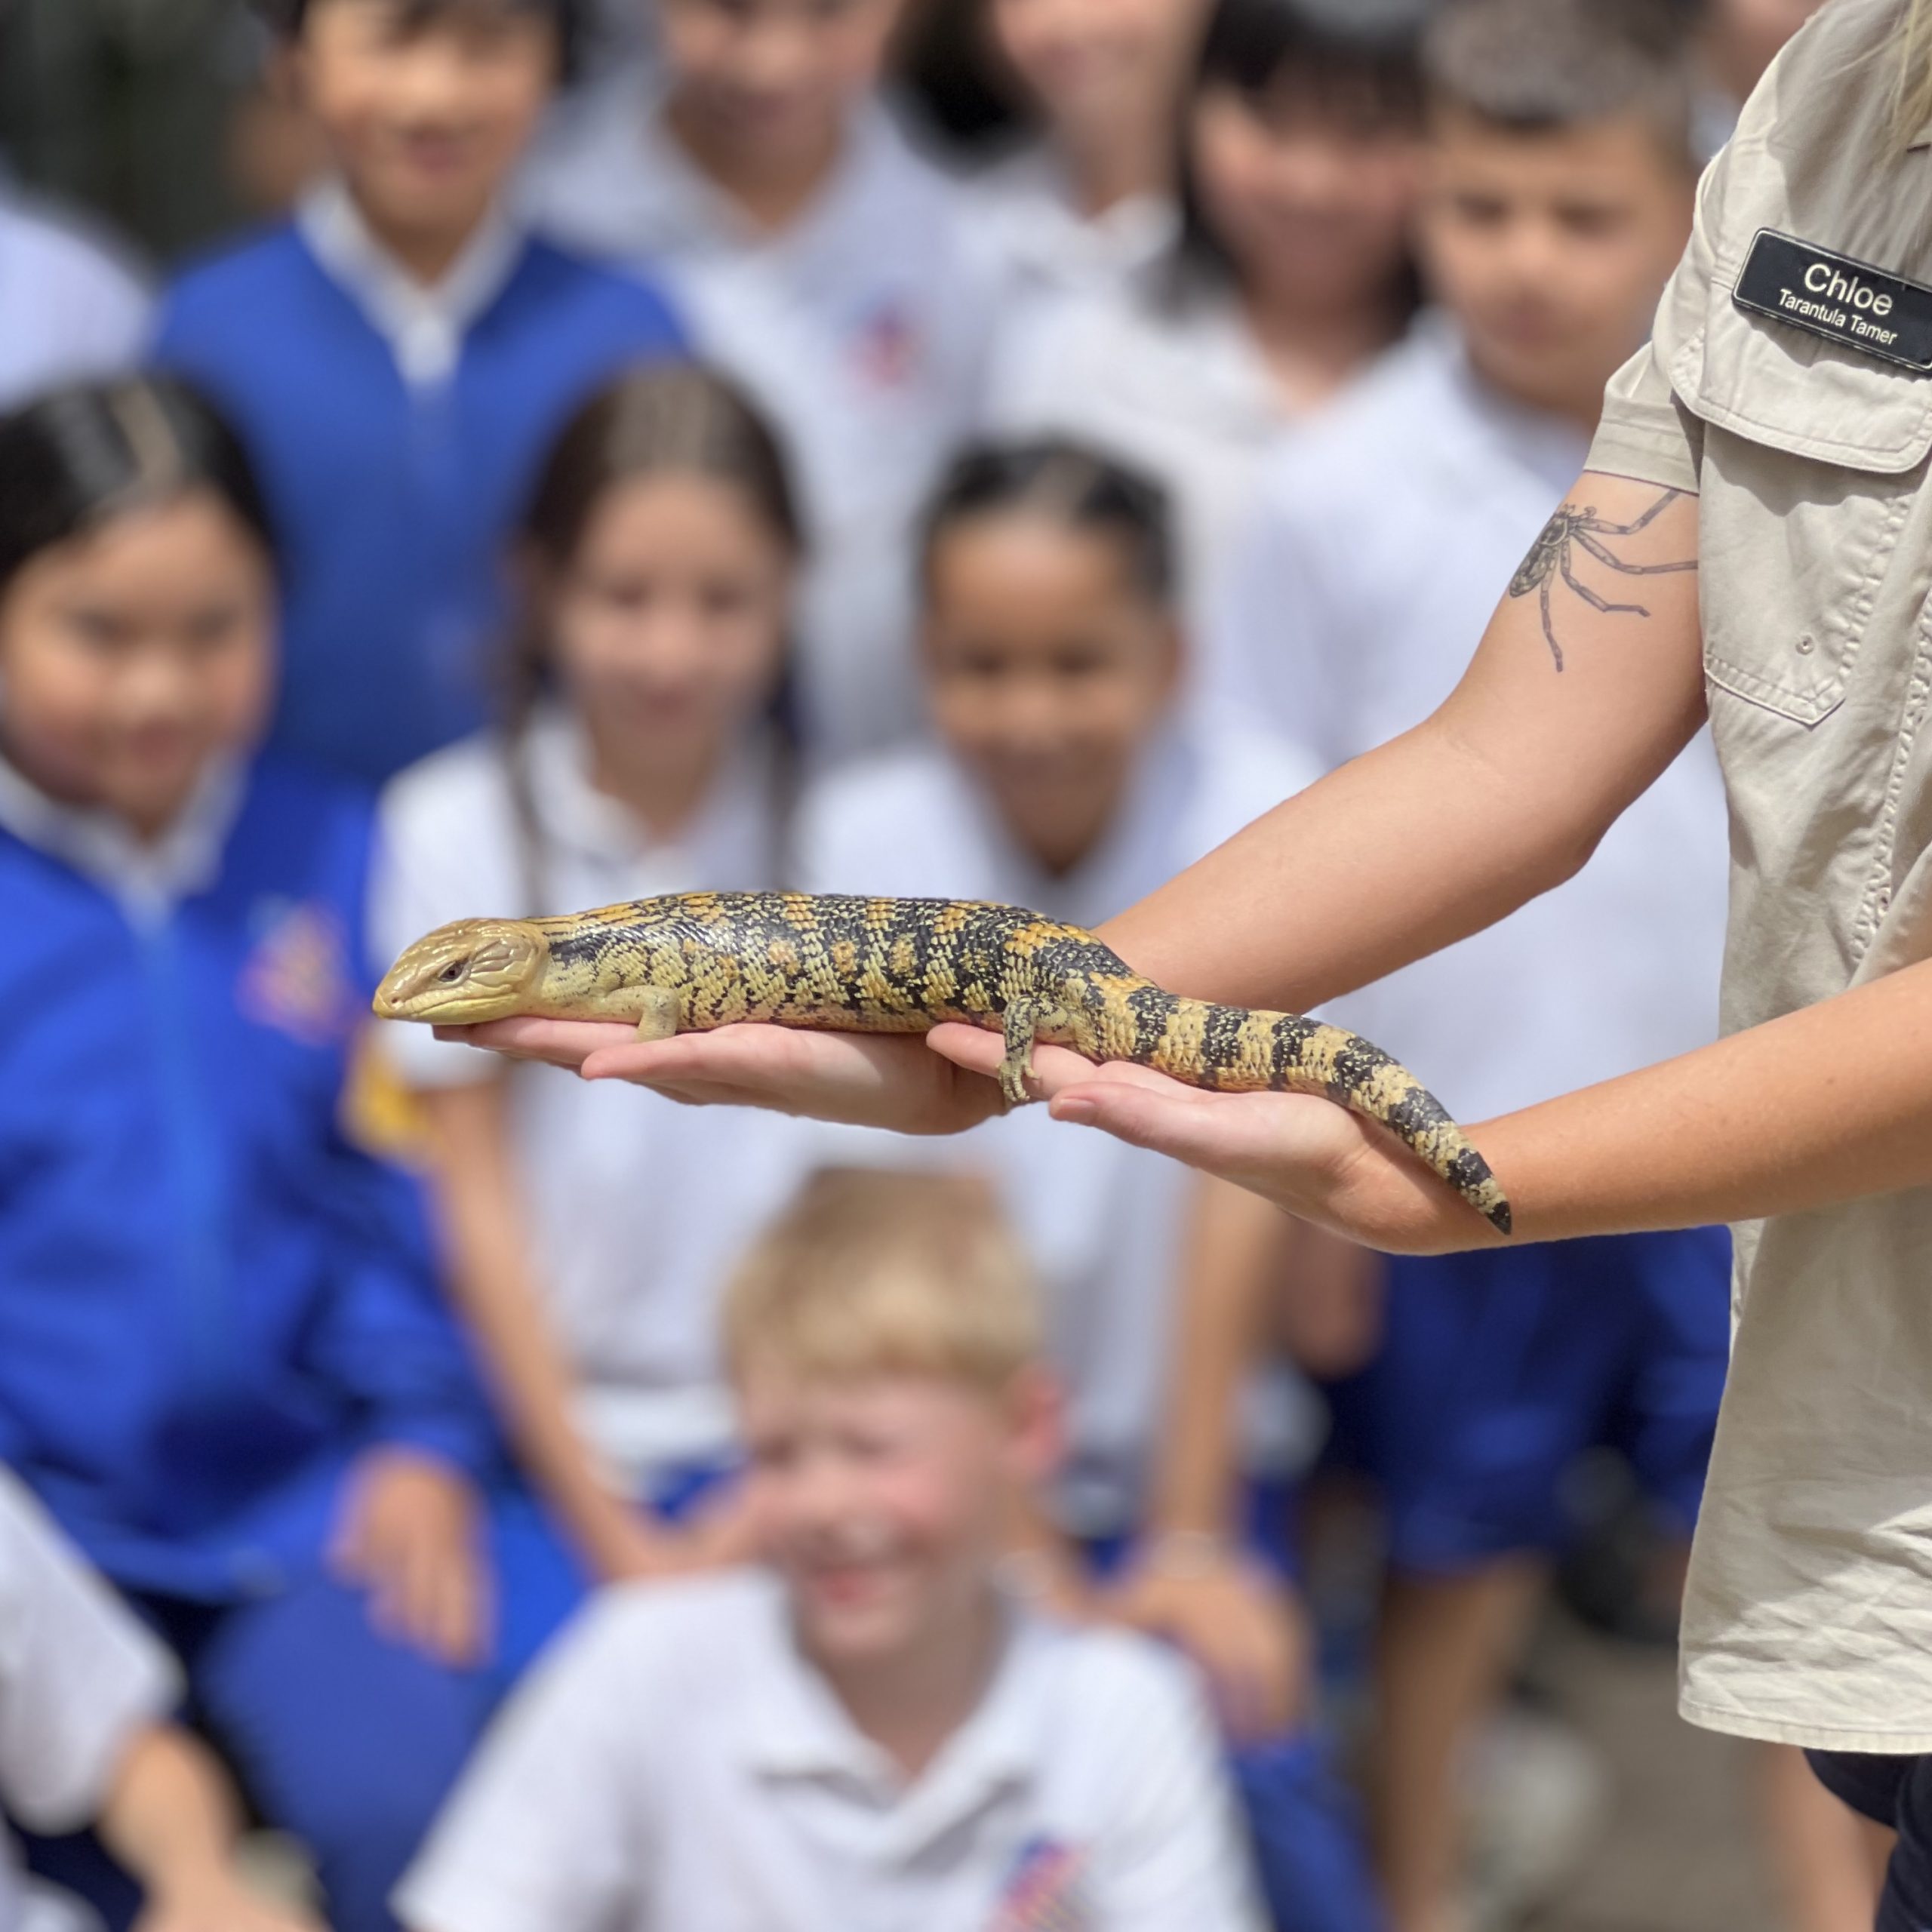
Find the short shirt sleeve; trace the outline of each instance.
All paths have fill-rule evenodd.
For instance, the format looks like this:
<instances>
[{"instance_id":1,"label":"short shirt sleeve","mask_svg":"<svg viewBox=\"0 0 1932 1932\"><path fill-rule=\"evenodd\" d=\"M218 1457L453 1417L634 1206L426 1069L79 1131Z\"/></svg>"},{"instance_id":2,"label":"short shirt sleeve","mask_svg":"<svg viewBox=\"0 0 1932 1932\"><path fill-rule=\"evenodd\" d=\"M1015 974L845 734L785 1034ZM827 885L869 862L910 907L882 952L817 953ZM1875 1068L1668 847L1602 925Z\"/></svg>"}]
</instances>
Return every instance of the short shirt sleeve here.
<instances>
[{"instance_id":1,"label":"short shirt sleeve","mask_svg":"<svg viewBox=\"0 0 1932 1932\"><path fill-rule=\"evenodd\" d=\"M109 1793L124 1752L138 1731L168 1717L181 1687L171 1660L78 1556L16 1478L0 1470L0 1802L26 1826L37 1831L63 1834L92 1820Z\"/></svg>"},{"instance_id":2,"label":"short shirt sleeve","mask_svg":"<svg viewBox=\"0 0 1932 1932\"><path fill-rule=\"evenodd\" d=\"M1119 1771L1109 1808L1110 1829L1095 1849L1086 1887L1097 1921L1118 1932L1164 1932L1184 1925L1194 1932L1257 1932L1261 1921L1223 1755L1204 1697L1177 1661L1150 1655L1137 1659L1132 1677L1118 1669L1095 1680L1126 1694L1097 1701L1090 1721Z\"/></svg>"},{"instance_id":3,"label":"short shirt sleeve","mask_svg":"<svg viewBox=\"0 0 1932 1932\"><path fill-rule=\"evenodd\" d=\"M632 1591L610 1592L579 1618L515 1693L477 1753L393 1901L398 1918L419 1932L587 1932L634 1918L639 1885L651 1860L653 1714L648 1682L640 1682L639 1651L651 1651L656 1629Z\"/></svg>"}]
</instances>

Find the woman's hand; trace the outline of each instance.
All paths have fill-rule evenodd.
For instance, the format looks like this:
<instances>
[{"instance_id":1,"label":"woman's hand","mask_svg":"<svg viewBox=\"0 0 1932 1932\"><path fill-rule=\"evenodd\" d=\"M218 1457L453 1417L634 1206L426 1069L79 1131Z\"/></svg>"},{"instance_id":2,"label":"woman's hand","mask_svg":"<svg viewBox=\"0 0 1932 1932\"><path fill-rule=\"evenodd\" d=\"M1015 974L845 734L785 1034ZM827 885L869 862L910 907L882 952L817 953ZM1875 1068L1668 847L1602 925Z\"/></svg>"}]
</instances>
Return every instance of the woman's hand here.
<instances>
[{"instance_id":1,"label":"woman's hand","mask_svg":"<svg viewBox=\"0 0 1932 1932\"><path fill-rule=\"evenodd\" d=\"M365 1454L349 1474L346 1503L331 1552L331 1567L343 1580L368 1589L370 1620L378 1631L453 1667L470 1667L481 1662L489 1648L491 1597L478 1546L480 1506L469 1478L436 1456L392 1446Z\"/></svg>"},{"instance_id":2,"label":"woman's hand","mask_svg":"<svg viewBox=\"0 0 1932 1932\"><path fill-rule=\"evenodd\" d=\"M1041 1046L1034 1052L1034 1084L1059 1121L1103 1129L1131 1143L1160 1152L1257 1193L1283 1210L1366 1244L1392 1252L1437 1253L1491 1244L1501 1239L1481 1216L1393 1140L1339 1106L1313 1096L1269 1093L1217 1094L1192 1088L1145 1068L1118 1063L1098 1067L1065 1049ZM927 1036L932 1049L961 1067L990 1074L1004 1051L998 1036L964 1026L944 1025Z\"/></svg>"},{"instance_id":3,"label":"woman's hand","mask_svg":"<svg viewBox=\"0 0 1932 1932\"><path fill-rule=\"evenodd\" d=\"M438 1036L578 1071L587 1079L623 1079L688 1104L736 1104L920 1136L959 1132L1002 1110L998 1087L928 1051L919 1038L812 1032L766 1024L738 1025L643 1044L623 1024L515 1018L466 1028L438 1028Z\"/></svg>"}]
</instances>

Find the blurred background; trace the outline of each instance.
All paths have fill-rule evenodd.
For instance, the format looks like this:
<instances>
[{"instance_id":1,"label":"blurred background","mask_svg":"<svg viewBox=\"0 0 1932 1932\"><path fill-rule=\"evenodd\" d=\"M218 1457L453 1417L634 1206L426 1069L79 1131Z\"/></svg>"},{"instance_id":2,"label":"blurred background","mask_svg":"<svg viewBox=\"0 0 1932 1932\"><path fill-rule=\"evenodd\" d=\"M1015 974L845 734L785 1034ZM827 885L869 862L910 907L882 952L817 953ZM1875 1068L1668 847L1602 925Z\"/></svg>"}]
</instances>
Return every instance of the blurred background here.
<instances>
[{"instance_id":1,"label":"blurred background","mask_svg":"<svg viewBox=\"0 0 1932 1932\"><path fill-rule=\"evenodd\" d=\"M1604 377L1642 340L1688 222L1694 173L1809 6L1801 0L908 0L875 88L848 76L851 143L876 113L893 131L876 183L828 165L789 196L731 132L733 37L783 63L874 0L586 0L568 77L505 205L666 297L699 361L725 368L773 421L808 537L793 660L774 706L758 675L741 701L786 740L783 786L804 788L785 875L828 889L1057 895L1066 916L1097 922L1309 778L1417 720L1453 682L1519 555L1580 463ZM1289 1912L1269 1881L1278 1923L1401 1932L1850 1932L1869 1921L1871 1856L1793 1761L1681 1724L1673 1710L1675 1596L1721 1371L1722 1265L1684 1263L1612 1339L1552 1311L1567 1280L1491 1297L1377 1375L1414 1291L1368 1258L1251 1233L1239 1261L1189 1216L1209 1211L1122 1174L1056 1167L1038 1140L977 1152L1026 1238L1075 1395L1072 1466L1043 1509L1054 1566L1137 1538L1173 1589L1076 1613L1115 1616L1197 1654L1211 1677L1257 1615L1262 1674L1315 1718L1380 1903L1362 1920ZM223 267L351 174L286 19L242 0L0 0L0 205L106 265L109 283L8 280L0 245L0 370L18 407L42 387L140 360L184 371L235 416L294 560L275 740L360 783L395 776L499 715L500 648L518 626L428 596L419 632L383 646L496 667L377 729L385 686L328 691L318 558L304 519L354 495L360 462L332 454L318 501L298 501L304 435L280 422L249 358L285 319L251 315L248 277ZM1713 1025L1722 819L1696 749L1626 854L1607 849L1578 891L1500 954L1369 992L1343 1014L1438 1082L1466 1118L1695 1044ZM1111 673L1060 665L1031 725L969 664L968 561L926 506L964 447L1054 438L1164 495L1161 623L1187 633L1189 666L1115 717ZM1211 1508L1168 1508L1238 1401L1260 1417L1253 1466L1293 1490L1294 1555L1260 1592L1217 1569L1241 1540ZM457 1090L438 1063L403 1060L373 1076L371 1142L401 1147L460 1231L470 1208L442 1175ZM592 840L555 863L587 894L755 881L681 875L722 852L675 813L660 837L648 772L632 790L598 781L652 829L599 873ZM1392 1495L1460 1470L1466 1494L1507 1465L1537 1496L1459 1555L1414 1559ZM615 1217L601 1260L681 1282L696 1306L729 1271L723 1251L687 1253L622 1222L620 1177L597 1197L530 1182L552 1229ZM650 1353L608 1314L558 1316L559 1374L593 1386L572 1414L608 1454L614 1385ZM907 1158L839 1140L774 1156L740 1191L689 1182L735 1252L800 1163ZM509 1457L565 1515L591 1463L558 1478L500 1355L518 1346L456 1300L483 1336ZM1521 1018L1521 1078L1473 1066L1459 1085L1454 988L1480 984ZM373 921L376 959L463 903L461 865L432 891L413 874ZM479 541L528 562L534 437ZM73 362L23 347L128 309L127 353ZM398 837L461 843L415 795L390 792ZM1100 818L1060 829L1056 800L1097 783ZM1443 1708L1390 1744L1389 1700ZM634 154L611 131L651 115L658 149ZM0 1223L36 1211L0 1164ZM1675 1463L1651 1480L1669 1383ZM1473 1392L1418 1421L1416 1389ZM1128 530L1138 512L1103 507L1079 528ZM661 1469L641 1449L626 1467L654 1496Z\"/></svg>"}]
</instances>

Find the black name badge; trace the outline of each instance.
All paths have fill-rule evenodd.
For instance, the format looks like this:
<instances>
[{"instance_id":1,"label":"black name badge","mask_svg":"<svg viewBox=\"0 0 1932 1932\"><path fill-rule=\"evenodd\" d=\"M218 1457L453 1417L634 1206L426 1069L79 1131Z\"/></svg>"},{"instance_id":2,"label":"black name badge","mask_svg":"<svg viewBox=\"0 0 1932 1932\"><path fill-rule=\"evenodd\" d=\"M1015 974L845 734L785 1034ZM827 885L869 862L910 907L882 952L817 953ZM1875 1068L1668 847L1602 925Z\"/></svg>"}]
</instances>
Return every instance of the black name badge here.
<instances>
[{"instance_id":1,"label":"black name badge","mask_svg":"<svg viewBox=\"0 0 1932 1932\"><path fill-rule=\"evenodd\" d=\"M1827 338L1853 349L1921 374L1932 373L1932 288L1768 229L1759 231L1736 285L1734 298L1739 307Z\"/></svg>"}]
</instances>

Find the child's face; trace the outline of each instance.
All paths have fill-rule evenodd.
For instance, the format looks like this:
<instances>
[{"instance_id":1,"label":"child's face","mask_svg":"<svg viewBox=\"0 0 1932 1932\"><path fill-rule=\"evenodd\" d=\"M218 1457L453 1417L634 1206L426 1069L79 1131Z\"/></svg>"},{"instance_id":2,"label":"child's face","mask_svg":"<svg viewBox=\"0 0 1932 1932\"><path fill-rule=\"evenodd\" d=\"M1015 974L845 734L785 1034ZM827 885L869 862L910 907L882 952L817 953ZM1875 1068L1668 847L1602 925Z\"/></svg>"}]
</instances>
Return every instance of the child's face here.
<instances>
[{"instance_id":1,"label":"child's face","mask_svg":"<svg viewBox=\"0 0 1932 1932\"><path fill-rule=\"evenodd\" d=\"M1171 706L1178 676L1180 647L1172 620L1133 578L1115 537L1022 512L973 518L942 535L931 561L925 645L929 702L939 734L986 787L1011 832L1051 871L1066 870L1093 849L1118 808L1137 759Z\"/></svg>"},{"instance_id":2,"label":"child's face","mask_svg":"<svg viewBox=\"0 0 1932 1932\"><path fill-rule=\"evenodd\" d=\"M743 728L775 688L782 660L792 574L790 553L736 489L700 476L663 475L624 484L608 492L591 518L574 558L551 594L549 628L557 668L569 695L601 746L675 770L712 760L725 740Z\"/></svg>"},{"instance_id":3,"label":"child's face","mask_svg":"<svg viewBox=\"0 0 1932 1932\"><path fill-rule=\"evenodd\" d=\"M804 1647L820 1664L835 1668L906 1656L928 1639L958 1630L959 1618L983 1601L1020 1494L1048 1472L1054 1443L1050 1394L1026 1378L1004 1395L934 1377L881 1374L842 1382L807 1379L775 1363L752 1363L740 1381L739 1407L750 1461L746 1502L762 1558L784 1578Z\"/></svg>"},{"instance_id":4,"label":"child's face","mask_svg":"<svg viewBox=\"0 0 1932 1932\"><path fill-rule=\"evenodd\" d=\"M814 149L838 131L855 106L877 85L904 0L661 0L660 47L681 103L752 155L775 159Z\"/></svg>"},{"instance_id":5,"label":"child's face","mask_svg":"<svg viewBox=\"0 0 1932 1932\"><path fill-rule=\"evenodd\" d=\"M1205 0L993 0L991 20L998 43L1007 60L1056 127L1065 131L1103 130L1118 115L1138 122L1171 96L1198 28Z\"/></svg>"},{"instance_id":6,"label":"child's face","mask_svg":"<svg viewBox=\"0 0 1932 1932\"><path fill-rule=\"evenodd\" d=\"M1478 368L1508 394L1534 406L1568 411L1590 406L1611 375L1644 338L1658 297L1688 235L1694 183L1687 168L1673 165L1658 136L1635 115L1552 134L1522 134L1497 128L1465 113L1448 109L1438 113L1420 236L1433 292L1462 326Z\"/></svg>"},{"instance_id":7,"label":"child's face","mask_svg":"<svg viewBox=\"0 0 1932 1932\"><path fill-rule=\"evenodd\" d=\"M297 52L297 69L315 118L365 211L378 226L421 235L460 235L477 225L499 195L532 137L554 86L558 52L554 26L540 14L514 8L456 10L411 26L401 0L318 0L306 18Z\"/></svg>"},{"instance_id":8,"label":"child's face","mask_svg":"<svg viewBox=\"0 0 1932 1932\"><path fill-rule=\"evenodd\" d=\"M273 588L268 563L253 537L217 497L200 492L116 518L97 533L50 549L25 565L0 600L0 735L12 760L45 791L71 803L109 810L146 835L162 829L186 801L211 758L252 745L264 721L272 684Z\"/></svg>"},{"instance_id":9,"label":"child's face","mask_svg":"<svg viewBox=\"0 0 1932 1932\"><path fill-rule=\"evenodd\" d=\"M1710 9L1708 38L1717 79L1741 99L1753 87L1782 48L1818 8L1822 0L1715 0Z\"/></svg>"},{"instance_id":10,"label":"child's face","mask_svg":"<svg viewBox=\"0 0 1932 1932\"><path fill-rule=\"evenodd\" d=\"M1407 121L1337 102L1321 102L1292 86L1257 98L1229 87L1207 88L1198 100L1191 122L1192 160L1203 215L1233 260L1244 287L1291 291L1298 305L1331 309L1383 301L1404 257L1419 179L1420 137Z\"/></svg>"}]
</instances>

